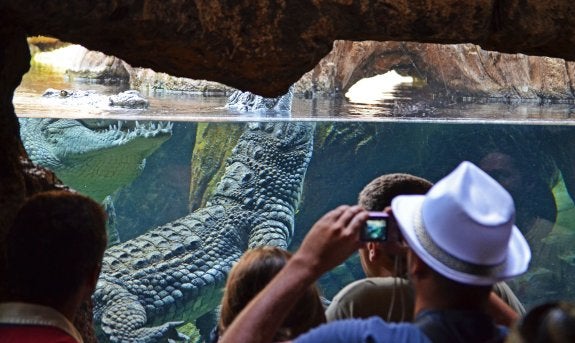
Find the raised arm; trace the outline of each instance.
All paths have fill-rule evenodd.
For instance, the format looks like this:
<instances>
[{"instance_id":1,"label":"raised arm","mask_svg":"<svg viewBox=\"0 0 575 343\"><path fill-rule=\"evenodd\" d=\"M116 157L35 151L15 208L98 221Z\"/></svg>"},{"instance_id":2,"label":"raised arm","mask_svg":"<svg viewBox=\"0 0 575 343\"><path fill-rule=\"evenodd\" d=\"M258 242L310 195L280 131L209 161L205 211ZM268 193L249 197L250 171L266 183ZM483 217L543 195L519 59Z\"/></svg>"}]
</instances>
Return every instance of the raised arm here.
<instances>
[{"instance_id":1,"label":"raised arm","mask_svg":"<svg viewBox=\"0 0 575 343\"><path fill-rule=\"evenodd\" d=\"M271 342L272 338L293 306L308 287L325 272L341 263L355 251L360 246L359 237L359 230L367 220L367 212L357 206L341 206L325 214L312 228L297 251L287 264L265 289L257 295L225 331L224 336L220 339L219 343L247 342L256 343Z\"/></svg>"}]
</instances>

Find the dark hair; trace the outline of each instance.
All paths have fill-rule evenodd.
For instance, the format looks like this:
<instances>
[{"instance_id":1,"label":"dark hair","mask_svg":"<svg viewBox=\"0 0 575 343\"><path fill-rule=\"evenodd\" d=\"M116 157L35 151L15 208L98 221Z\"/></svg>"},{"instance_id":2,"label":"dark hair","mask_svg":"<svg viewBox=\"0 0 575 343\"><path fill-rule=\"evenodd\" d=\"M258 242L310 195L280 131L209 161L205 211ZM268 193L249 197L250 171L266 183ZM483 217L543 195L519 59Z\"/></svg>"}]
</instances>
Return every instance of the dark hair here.
<instances>
[{"instance_id":1,"label":"dark hair","mask_svg":"<svg viewBox=\"0 0 575 343\"><path fill-rule=\"evenodd\" d=\"M566 302L552 302L536 306L527 312L527 313L516 325L510 333L508 341L512 342L531 343L560 343L575 342L575 304Z\"/></svg>"},{"instance_id":2,"label":"dark hair","mask_svg":"<svg viewBox=\"0 0 575 343\"><path fill-rule=\"evenodd\" d=\"M381 211L390 206L393 198L399 195L420 194L425 194L431 188L433 184L425 179L408 174L400 173L383 175L373 180L363 188L359 195L358 204L367 210L372 211Z\"/></svg>"},{"instance_id":3,"label":"dark hair","mask_svg":"<svg viewBox=\"0 0 575 343\"><path fill-rule=\"evenodd\" d=\"M219 326L220 336L242 310L271 280L285 265L291 256L289 252L276 247L260 247L248 251L244 254L230 272L227 280L224 295L222 300ZM293 308L274 337L274 341L289 340L325 322L324 309L316 286L311 286Z\"/></svg>"},{"instance_id":4,"label":"dark hair","mask_svg":"<svg viewBox=\"0 0 575 343\"><path fill-rule=\"evenodd\" d=\"M28 199L19 210L13 223L6 236L6 281L10 298L49 305L60 303L76 291L101 262L107 241L105 226L106 216L100 205L88 197L66 191L49 191L36 194Z\"/></svg>"}]
</instances>

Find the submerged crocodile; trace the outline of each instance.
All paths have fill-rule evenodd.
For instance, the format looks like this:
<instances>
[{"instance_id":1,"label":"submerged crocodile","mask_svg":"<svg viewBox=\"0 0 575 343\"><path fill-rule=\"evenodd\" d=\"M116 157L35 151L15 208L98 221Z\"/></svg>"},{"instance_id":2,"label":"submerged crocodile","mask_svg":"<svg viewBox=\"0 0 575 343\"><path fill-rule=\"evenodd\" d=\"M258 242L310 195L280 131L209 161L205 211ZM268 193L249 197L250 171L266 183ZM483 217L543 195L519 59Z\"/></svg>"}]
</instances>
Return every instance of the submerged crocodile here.
<instances>
[{"instance_id":1,"label":"submerged crocodile","mask_svg":"<svg viewBox=\"0 0 575 343\"><path fill-rule=\"evenodd\" d=\"M139 175L145 164L145 159L171 136L172 123L146 123L99 120L86 120L31 118L20 118L20 132L23 143L30 158L33 162L53 170L64 183L100 202L120 187L127 184Z\"/></svg>"},{"instance_id":2,"label":"submerged crocodile","mask_svg":"<svg viewBox=\"0 0 575 343\"><path fill-rule=\"evenodd\" d=\"M100 339L115 342L156 342L182 338L175 328L183 322L195 320L217 306L227 273L233 264L248 247L266 245L287 246L293 234L295 212L300 199L304 177L311 157L315 124L298 122L277 122L273 123L249 123L227 162L224 175L206 206L180 219L153 229L144 235L106 250L101 274L94 296L94 318Z\"/></svg>"}]
</instances>

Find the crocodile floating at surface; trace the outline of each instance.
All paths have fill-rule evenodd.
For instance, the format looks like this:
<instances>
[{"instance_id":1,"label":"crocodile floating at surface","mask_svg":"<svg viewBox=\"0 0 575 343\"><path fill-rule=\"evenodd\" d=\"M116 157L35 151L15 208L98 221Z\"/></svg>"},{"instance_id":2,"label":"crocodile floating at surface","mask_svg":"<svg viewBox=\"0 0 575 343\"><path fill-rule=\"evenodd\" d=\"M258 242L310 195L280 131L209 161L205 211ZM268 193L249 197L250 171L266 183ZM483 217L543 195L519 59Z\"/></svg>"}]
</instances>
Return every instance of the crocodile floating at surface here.
<instances>
[{"instance_id":1,"label":"crocodile floating at surface","mask_svg":"<svg viewBox=\"0 0 575 343\"><path fill-rule=\"evenodd\" d=\"M50 88L43 93L42 97L46 99L53 99L62 104L74 106L86 106L98 108L118 107L136 109L144 109L149 106L149 102L136 90L129 90L110 96L99 94L93 90L61 90Z\"/></svg>"},{"instance_id":2,"label":"crocodile floating at surface","mask_svg":"<svg viewBox=\"0 0 575 343\"><path fill-rule=\"evenodd\" d=\"M175 328L183 322L195 320L217 306L227 273L233 264L248 247L266 245L287 246L293 234L294 216L301 194L304 177L311 157L315 124L298 122L274 122L270 123L249 123L227 162L224 175L206 206L180 219L153 229L141 236L110 248L106 252L99 281L94 296L94 317L100 339L115 342L157 342L181 338Z\"/></svg>"},{"instance_id":3,"label":"crocodile floating at surface","mask_svg":"<svg viewBox=\"0 0 575 343\"><path fill-rule=\"evenodd\" d=\"M148 123L100 120L83 120L36 118L19 118L22 141L31 160L35 163L53 170L64 183L98 201L102 201L120 187L127 184L139 175L145 164L145 158L152 153L171 136L172 124L168 122Z\"/></svg>"},{"instance_id":4,"label":"crocodile floating at surface","mask_svg":"<svg viewBox=\"0 0 575 343\"><path fill-rule=\"evenodd\" d=\"M291 112L294 90L294 86L292 85L286 94L273 98L268 98L257 95L250 92L237 90L230 95L225 108L236 110L242 112L261 112L272 111L275 115L282 112L287 113Z\"/></svg>"}]
</instances>

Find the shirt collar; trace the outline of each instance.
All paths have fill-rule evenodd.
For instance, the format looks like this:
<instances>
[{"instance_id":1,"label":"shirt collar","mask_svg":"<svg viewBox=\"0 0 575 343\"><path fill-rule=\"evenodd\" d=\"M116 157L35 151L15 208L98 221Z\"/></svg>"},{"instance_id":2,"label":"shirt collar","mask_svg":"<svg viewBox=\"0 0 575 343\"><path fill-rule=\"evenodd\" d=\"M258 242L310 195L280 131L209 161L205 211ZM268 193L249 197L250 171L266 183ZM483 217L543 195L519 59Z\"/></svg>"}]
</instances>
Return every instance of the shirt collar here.
<instances>
[{"instance_id":1,"label":"shirt collar","mask_svg":"<svg viewBox=\"0 0 575 343\"><path fill-rule=\"evenodd\" d=\"M39 325L56 327L64 331L75 339L79 343L83 343L83 340L80 334L71 322L62 314L58 311L50 307L30 303L12 302L7 302L5 303L0 303L0 323L5 324L28 325Z\"/></svg>"}]
</instances>

